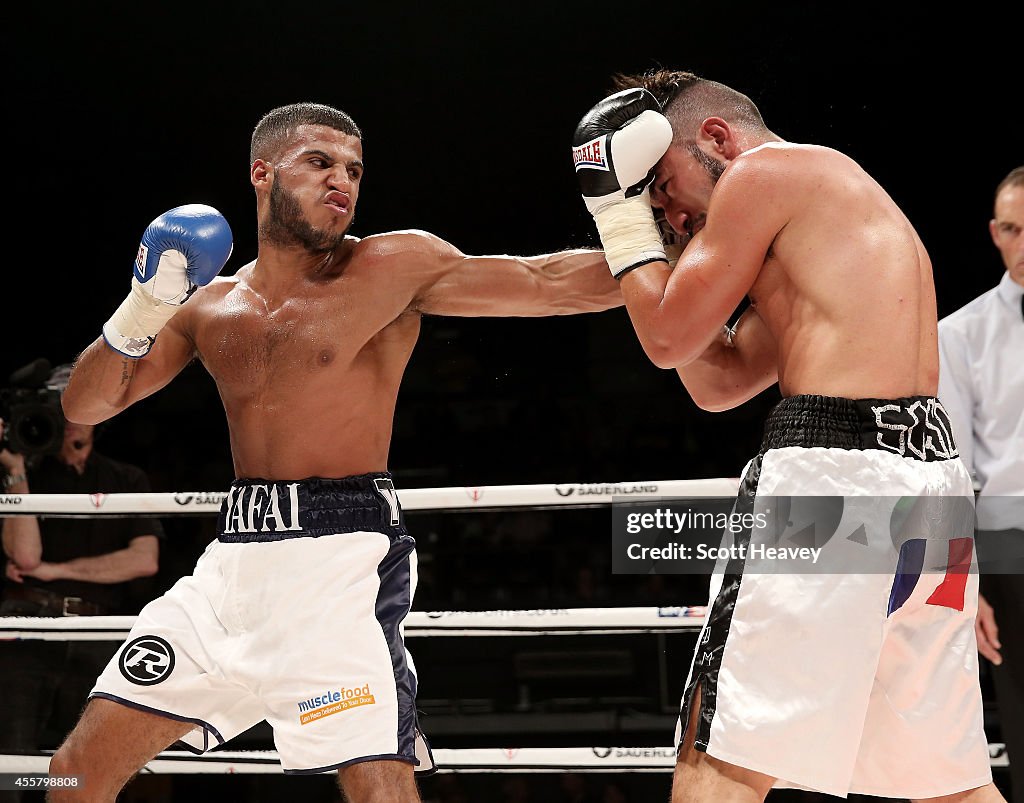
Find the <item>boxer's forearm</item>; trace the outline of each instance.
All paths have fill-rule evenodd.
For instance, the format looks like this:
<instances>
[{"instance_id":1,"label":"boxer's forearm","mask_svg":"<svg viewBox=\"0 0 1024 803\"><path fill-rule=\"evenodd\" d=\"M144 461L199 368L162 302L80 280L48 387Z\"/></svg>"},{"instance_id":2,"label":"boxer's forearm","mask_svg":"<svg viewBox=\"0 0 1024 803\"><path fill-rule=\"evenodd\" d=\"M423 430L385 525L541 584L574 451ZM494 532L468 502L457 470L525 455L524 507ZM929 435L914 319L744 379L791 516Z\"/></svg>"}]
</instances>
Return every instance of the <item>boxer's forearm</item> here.
<instances>
[{"instance_id":1,"label":"boxer's forearm","mask_svg":"<svg viewBox=\"0 0 1024 803\"><path fill-rule=\"evenodd\" d=\"M97 338L80 356L76 363L67 387L62 396L62 404L65 416L70 421L83 424L97 424L116 414L129 404L129 390L137 362L109 348L102 338Z\"/></svg>"},{"instance_id":2,"label":"boxer's forearm","mask_svg":"<svg viewBox=\"0 0 1024 803\"><path fill-rule=\"evenodd\" d=\"M649 359L660 368L673 368L687 364L700 357L715 340L728 313L721 313L708 303L699 288L675 293L670 299L667 293L669 279L673 272L667 262L658 261L641 266L625 274L621 281L622 292L631 321L642 346Z\"/></svg>"},{"instance_id":3,"label":"boxer's forearm","mask_svg":"<svg viewBox=\"0 0 1024 803\"><path fill-rule=\"evenodd\" d=\"M191 335L186 335L181 320L189 316L188 310L177 314L161 334L159 339L145 356L140 358L128 357L108 345L102 337L93 342L79 357L71 373L68 386L62 396L62 405L68 421L84 424L97 424L113 416L132 404L150 395L166 385L191 361L195 354ZM194 307L197 299L190 302Z\"/></svg>"},{"instance_id":4,"label":"boxer's forearm","mask_svg":"<svg viewBox=\"0 0 1024 803\"><path fill-rule=\"evenodd\" d=\"M524 259L537 276L541 307L553 308L564 314L602 311L622 306L624 302L618 282L610 274L602 251L570 250Z\"/></svg>"},{"instance_id":5,"label":"boxer's forearm","mask_svg":"<svg viewBox=\"0 0 1024 803\"><path fill-rule=\"evenodd\" d=\"M453 316L538 317L601 311L623 305L619 284L610 275L602 251L574 250L528 257L504 255L474 256L464 255L448 244L428 242L424 262L427 266L429 280L416 292L411 307L422 313Z\"/></svg>"},{"instance_id":6,"label":"boxer's forearm","mask_svg":"<svg viewBox=\"0 0 1024 803\"><path fill-rule=\"evenodd\" d=\"M743 316L734 331L724 327L716 338L697 359L676 368L677 373L696 404L703 409L715 412L730 409L748 400L778 381L774 341L766 332L763 323L752 312Z\"/></svg>"}]
</instances>

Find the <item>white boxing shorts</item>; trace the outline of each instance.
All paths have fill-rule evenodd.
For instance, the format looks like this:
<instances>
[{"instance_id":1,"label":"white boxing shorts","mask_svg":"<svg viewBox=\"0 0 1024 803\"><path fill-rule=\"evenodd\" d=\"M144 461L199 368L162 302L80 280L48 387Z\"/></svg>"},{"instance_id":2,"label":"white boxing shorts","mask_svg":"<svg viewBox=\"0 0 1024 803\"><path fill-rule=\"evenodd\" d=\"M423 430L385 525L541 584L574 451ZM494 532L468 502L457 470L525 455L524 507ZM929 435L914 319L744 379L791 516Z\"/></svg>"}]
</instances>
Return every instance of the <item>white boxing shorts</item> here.
<instances>
[{"instance_id":1,"label":"white boxing shorts","mask_svg":"<svg viewBox=\"0 0 1024 803\"><path fill-rule=\"evenodd\" d=\"M808 789L842 797L852 793L898 798L931 798L976 788L992 781L983 720L974 624L978 598L972 482L956 450L946 412L935 397L855 400L806 395L786 398L768 416L762 448L744 472L734 513L749 514L746 527L727 535L711 583L708 615L695 649L676 730L677 750L685 744L723 761L777 778L776 786ZM699 711L692 710L699 691Z\"/></svg>"},{"instance_id":2,"label":"white boxing shorts","mask_svg":"<svg viewBox=\"0 0 1024 803\"><path fill-rule=\"evenodd\" d=\"M396 760L413 764L420 775L434 770L428 745L419 730L415 702L417 680L413 663L404 645L403 627L416 587L415 542L407 533L392 479L386 472L335 479L308 479L296 482L240 480L233 483L220 511L217 537L204 552L192 573L142 609L127 639L100 676L90 694L195 725L182 741L186 747L200 753L227 741L265 719L271 725L285 774L319 773L370 760Z\"/></svg>"}]
</instances>

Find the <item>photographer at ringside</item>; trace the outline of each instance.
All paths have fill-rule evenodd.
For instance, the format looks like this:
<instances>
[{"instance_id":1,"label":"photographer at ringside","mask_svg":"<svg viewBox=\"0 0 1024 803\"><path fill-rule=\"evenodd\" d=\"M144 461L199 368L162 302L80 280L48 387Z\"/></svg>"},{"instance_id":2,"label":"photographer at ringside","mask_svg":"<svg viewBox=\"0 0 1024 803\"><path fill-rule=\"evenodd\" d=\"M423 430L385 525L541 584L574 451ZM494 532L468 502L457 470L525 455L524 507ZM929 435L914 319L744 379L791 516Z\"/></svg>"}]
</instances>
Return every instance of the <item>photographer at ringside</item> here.
<instances>
[{"instance_id":1,"label":"photographer at ringside","mask_svg":"<svg viewBox=\"0 0 1024 803\"><path fill-rule=\"evenodd\" d=\"M158 570L159 541L165 536L160 521L150 517L108 518L63 518L10 515L18 509L12 498L4 507L2 538L6 561L0 596L0 616L39 616L124 615L137 613L146 600L140 598L133 580L153 576ZM84 494L149 492L151 484L142 469L105 456L94 449L95 427L66 422L58 404L71 366L61 366L49 373L38 392L44 400L36 405L38 424L5 407L8 422L0 421L0 466L3 470L2 494L20 497L31 492ZM52 747L74 723L97 676L120 644L112 641L27 641L0 644L0 748L29 751ZM47 424L47 399L53 399L54 425ZM22 431L38 436L23 444Z\"/></svg>"}]
</instances>

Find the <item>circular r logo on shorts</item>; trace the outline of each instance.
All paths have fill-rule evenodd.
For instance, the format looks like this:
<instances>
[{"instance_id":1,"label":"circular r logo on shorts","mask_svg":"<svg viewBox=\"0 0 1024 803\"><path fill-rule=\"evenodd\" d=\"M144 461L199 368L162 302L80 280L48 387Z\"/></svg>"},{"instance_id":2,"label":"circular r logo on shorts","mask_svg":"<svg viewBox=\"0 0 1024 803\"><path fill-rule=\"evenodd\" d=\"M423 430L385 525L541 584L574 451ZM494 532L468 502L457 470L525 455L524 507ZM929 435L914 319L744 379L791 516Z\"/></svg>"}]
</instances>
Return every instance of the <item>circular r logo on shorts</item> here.
<instances>
[{"instance_id":1,"label":"circular r logo on shorts","mask_svg":"<svg viewBox=\"0 0 1024 803\"><path fill-rule=\"evenodd\" d=\"M131 682L140 685L154 685L166 679L173 669L175 661L173 649L167 641L157 636L141 636L128 643L122 651L119 660L119 668L123 676Z\"/></svg>"}]
</instances>

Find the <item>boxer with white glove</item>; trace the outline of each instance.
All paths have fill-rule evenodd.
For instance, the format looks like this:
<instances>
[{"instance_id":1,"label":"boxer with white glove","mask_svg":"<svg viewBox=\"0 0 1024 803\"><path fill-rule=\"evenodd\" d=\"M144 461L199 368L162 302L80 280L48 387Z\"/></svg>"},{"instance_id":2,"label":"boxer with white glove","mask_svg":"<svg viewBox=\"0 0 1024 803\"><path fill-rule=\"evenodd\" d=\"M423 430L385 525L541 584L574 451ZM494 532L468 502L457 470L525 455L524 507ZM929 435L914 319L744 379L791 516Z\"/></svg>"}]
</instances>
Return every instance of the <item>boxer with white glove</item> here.
<instances>
[{"instance_id":1,"label":"boxer with white glove","mask_svg":"<svg viewBox=\"0 0 1024 803\"><path fill-rule=\"evenodd\" d=\"M656 261L668 261L663 242L650 202L649 187L654 178L654 166L666 152L672 140L672 128L652 93L642 88L632 88L611 95L594 106L579 122L573 138L573 161L586 206L594 217L612 275L619 280L629 270Z\"/></svg>"},{"instance_id":2,"label":"boxer with white glove","mask_svg":"<svg viewBox=\"0 0 1024 803\"><path fill-rule=\"evenodd\" d=\"M226 219L213 207L200 204L189 204L171 209L154 220L144 232L136 259L131 292L103 327L103 337L110 347L127 357L140 358L148 353L159 331L198 288L207 284L219 273L230 256L233 246L232 234Z\"/></svg>"}]
</instances>

